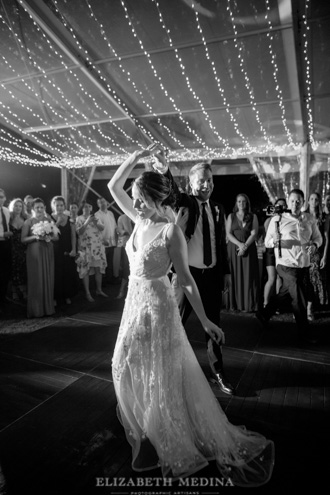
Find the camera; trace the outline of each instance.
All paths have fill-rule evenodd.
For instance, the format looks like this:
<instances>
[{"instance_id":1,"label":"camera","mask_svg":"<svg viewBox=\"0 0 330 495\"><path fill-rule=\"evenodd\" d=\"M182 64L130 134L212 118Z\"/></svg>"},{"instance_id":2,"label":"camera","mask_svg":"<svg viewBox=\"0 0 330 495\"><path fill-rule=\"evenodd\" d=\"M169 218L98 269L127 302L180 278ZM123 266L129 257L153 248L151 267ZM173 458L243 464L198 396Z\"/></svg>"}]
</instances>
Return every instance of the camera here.
<instances>
[{"instance_id":1,"label":"camera","mask_svg":"<svg viewBox=\"0 0 330 495\"><path fill-rule=\"evenodd\" d=\"M267 216L281 215L282 214L286 212L290 212L292 211L286 208L282 205L269 205L262 211L265 211Z\"/></svg>"}]
</instances>

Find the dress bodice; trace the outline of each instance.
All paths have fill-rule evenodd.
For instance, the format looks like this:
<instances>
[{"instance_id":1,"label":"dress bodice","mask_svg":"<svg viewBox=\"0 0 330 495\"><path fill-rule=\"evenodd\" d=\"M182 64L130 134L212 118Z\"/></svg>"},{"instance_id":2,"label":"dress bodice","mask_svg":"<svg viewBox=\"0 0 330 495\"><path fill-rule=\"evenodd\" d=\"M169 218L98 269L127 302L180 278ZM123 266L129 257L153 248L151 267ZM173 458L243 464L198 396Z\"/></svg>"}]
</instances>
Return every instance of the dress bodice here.
<instances>
[{"instance_id":1,"label":"dress bodice","mask_svg":"<svg viewBox=\"0 0 330 495\"><path fill-rule=\"evenodd\" d=\"M252 215L244 221L244 225L240 223L235 213L232 213L232 233L236 239L237 239L241 242L245 242L249 237L253 228L253 217Z\"/></svg>"},{"instance_id":2,"label":"dress bodice","mask_svg":"<svg viewBox=\"0 0 330 495\"><path fill-rule=\"evenodd\" d=\"M171 262L166 244L166 234L168 229L171 224L169 223L164 225L164 226L151 241L147 242L142 248L136 249L134 245L135 234L141 222L137 222L133 232L126 245L126 249L130 264L130 275L136 277L150 279L159 278L165 276L169 271L171 264Z\"/></svg>"}]
</instances>

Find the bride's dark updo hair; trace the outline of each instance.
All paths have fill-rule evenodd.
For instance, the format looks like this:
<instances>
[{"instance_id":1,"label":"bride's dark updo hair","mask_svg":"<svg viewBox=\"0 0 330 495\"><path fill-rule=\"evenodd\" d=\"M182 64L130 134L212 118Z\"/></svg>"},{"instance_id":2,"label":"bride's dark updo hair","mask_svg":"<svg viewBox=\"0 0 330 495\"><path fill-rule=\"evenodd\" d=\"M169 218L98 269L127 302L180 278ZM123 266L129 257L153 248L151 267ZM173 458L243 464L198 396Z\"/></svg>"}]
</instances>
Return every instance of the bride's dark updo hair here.
<instances>
[{"instance_id":1,"label":"bride's dark updo hair","mask_svg":"<svg viewBox=\"0 0 330 495\"><path fill-rule=\"evenodd\" d=\"M139 177L135 179L134 183L138 190L141 195L148 205L148 200L154 202L156 206L167 206L174 207L175 203L175 196L170 180L162 174L155 172L151 171L147 171L142 173Z\"/></svg>"}]
</instances>

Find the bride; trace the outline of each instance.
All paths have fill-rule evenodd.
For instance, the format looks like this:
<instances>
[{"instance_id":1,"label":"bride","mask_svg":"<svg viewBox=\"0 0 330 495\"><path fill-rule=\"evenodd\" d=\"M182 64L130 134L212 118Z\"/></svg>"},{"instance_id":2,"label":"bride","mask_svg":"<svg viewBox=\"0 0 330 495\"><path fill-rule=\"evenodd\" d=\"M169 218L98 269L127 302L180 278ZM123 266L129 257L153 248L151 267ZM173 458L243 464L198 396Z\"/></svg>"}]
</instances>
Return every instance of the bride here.
<instances>
[{"instance_id":1,"label":"bride","mask_svg":"<svg viewBox=\"0 0 330 495\"><path fill-rule=\"evenodd\" d=\"M132 192L133 202L124 189L125 183L134 167L141 158L155 155L161 150L154 144L142 151L135 151L118 169L108 185L113 197L120 207L136 224L126 247L130 263L130 275L128 291L112 362L112 372L118 404L118 414L133 452L132 468L137 472L160 467L164 477L181 478L192 474L206 466L211 460L215 460L221 474L238 486L258 486L267 482L271 475L274 462L274 447L273 442L256 433L231 424L222 410L203 373L187 338L168 276L172 263L180 283L204 329L215 341L225 343L224 332L206 317L197 287L188 267L186 241L180 228L166 219L161 208L174 202L170 183L164 175L156 172L144 172L133 183Z\"/></svg>"}]
</instances>

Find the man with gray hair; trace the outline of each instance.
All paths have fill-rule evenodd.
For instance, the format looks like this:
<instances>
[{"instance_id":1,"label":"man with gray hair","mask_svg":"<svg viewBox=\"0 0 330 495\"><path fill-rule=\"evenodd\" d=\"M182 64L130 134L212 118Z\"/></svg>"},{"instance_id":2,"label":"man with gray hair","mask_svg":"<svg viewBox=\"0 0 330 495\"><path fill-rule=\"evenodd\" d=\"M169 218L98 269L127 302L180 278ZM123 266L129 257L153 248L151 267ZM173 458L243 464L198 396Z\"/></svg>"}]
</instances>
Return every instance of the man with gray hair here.
<instances>
[{"instance_id":1,"label":"man with gray hair","mask_svg":"<svg viewBox=\"0 0 330 495\"><path fill-rule=\"evenodd\" d=\"M191 193L187 194L179 190L168 167L163 167L166 160L162 152L157 155L158 161L163 162L163 166L154 165L155 169L161 171L170 179L176 195L178 212L176 223L181 227L187 241L189 269L198 287L207 317L218 326L220 322L220 310L222 299L222 290L230 284L230 273L227 252L225 226L225 215L223 206L210 200L214 187L212 169L208 163L199 163L192 167L189 173L189 178ZM227 379L224 370L221 345L213 341L207 334L206 338L208 358L212 373L211 381L216 382L221 391L227 394L234 394L234 388ZM181 296L178 301L183 324L185 324L192 310L189 301L177 285L175 273L171 281L175 289Z\"/></svg>"}]
</instances>

